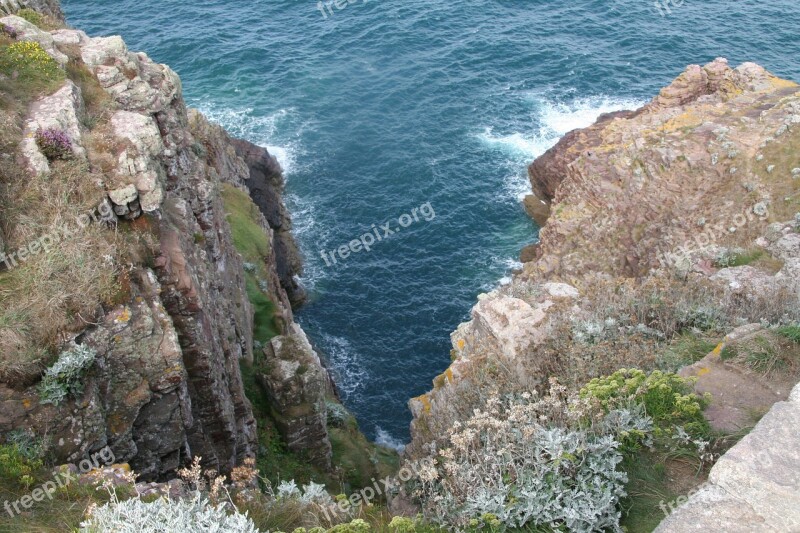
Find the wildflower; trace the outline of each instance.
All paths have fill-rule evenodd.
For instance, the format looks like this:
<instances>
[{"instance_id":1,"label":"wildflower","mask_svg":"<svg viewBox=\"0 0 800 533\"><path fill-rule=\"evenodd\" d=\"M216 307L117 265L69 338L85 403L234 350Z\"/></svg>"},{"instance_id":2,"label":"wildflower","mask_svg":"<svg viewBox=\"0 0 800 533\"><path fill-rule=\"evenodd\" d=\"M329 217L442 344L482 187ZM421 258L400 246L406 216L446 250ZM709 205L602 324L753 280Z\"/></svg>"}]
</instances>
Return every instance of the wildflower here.
<instances>
[{"instance_id":1,"label":"wildflower","mask_svg":"<svg viewBox=\"0 0 800 533\"><path fill-rule=\"evenodd\" d=\"M36 144L49 161L58 160L65 160L72 157L72 143L64 131L52 128L46 129L39 128L35 135Z\"/></svg>"},{"instance_id":2,"label":"wildflower","mask_svg":"<svg viewBox=\"0 0 800 533\"><path fill-rule=\"evenodd\" d=\"M12 27L8 25L4 24L0 27L0 33L2 33L6 35L12 39L17 39L18 35L17 31Z\"/></svg>"}]
</instances>

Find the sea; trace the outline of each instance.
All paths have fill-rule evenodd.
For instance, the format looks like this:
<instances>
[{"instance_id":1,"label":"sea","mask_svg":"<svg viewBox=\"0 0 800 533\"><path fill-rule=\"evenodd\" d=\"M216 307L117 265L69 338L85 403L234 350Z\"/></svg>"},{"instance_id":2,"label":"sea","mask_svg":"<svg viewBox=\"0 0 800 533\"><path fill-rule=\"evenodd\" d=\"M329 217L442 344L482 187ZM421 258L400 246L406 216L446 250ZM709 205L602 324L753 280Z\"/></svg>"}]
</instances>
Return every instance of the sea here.
<instances>
[{"instance_id":1,"label":"sea","mask_svg":"<svg viewBox=\"0 0 800 533\"><path fill-rule=\"evenodd\" d=\"M642 106L690 64L726 57L734 65L753 60L780 76L800 81L800 2L794 0L330 0L62 0L68 22L93 36L122 35L131 50L142 51L181 74L185 101L237 136L268 148L284 167L288 204L306 264L301 280L311 298L296 316L333 371L344 403L356 416L365 435L379 443L400 449L409 439L409 399L431 389L431 380L450 365L450 332L467 319L478 295L509 281L522 247L537 240L538 228L524 213L520 200L530 190L525 167L570 130L590 125L600 113Z\"/></svg>"}]
</instances>

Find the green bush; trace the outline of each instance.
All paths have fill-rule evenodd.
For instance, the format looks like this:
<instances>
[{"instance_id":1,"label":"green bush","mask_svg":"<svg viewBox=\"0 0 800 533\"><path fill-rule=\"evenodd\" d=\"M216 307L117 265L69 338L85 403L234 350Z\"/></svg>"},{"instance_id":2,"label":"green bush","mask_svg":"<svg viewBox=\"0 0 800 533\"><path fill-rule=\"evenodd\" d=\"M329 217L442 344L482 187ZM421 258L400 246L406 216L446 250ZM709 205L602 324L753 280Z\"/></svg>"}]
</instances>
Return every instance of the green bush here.
<instances>
[{"instance_id":1,"label":"green bush","mask_svg":"<svg viewBox=\"0 0 800 533\"><path fill-rule=\"evenodd\" d=\"M17 444L8 444L4 445L0 445L0 478L3 484L10 484L14 483L28 488L35 483L34 474L44 465L40 459L32 459L26 456Z\"/></svg>"},{"instance_id":2,"label":"green bush","mask_svg":"<svg viewBox=\"0 0 800 533\"><path fill-rule=\"evenodd\" d=\"M583 532L619 529L620 514L617 507L625 492L626 475L618 469L622 456L618 438L635 431L648 432L652 422L631 410L613 410L604 416L599 408L566 392L565 388L553 382L549 395L542 397L526 392L517 397L503 398L492 396L463 424L456 421L448 443L417 463L416 477L407 488L412 496L420 499L426 518L444 527L475 531L499 531L508 528L551 528L558 530Z\"/></svg>"},{"instance_id":3,"label":"green bush","mask_svg":"<svg viewBox=\"0 0 800 533\"><path fill-rule=\"evenodd\" d=\"M85 374L92 365L96 357L96 351L86 346L77 346L73 349L61 353L55 364L46 371L39 387L40 403L58 405L69 396L77 396L83 393L83 379Z\"/></svg>"},{"instance_id":4,"label":"green bush","mask_svg":"<svg viewBox=\"0 0 800 533\"><path fill-rule=\"evenodd\" d=\"M622 369L609 376L592 379L580 392L580 398L598 401L606 412L632 405L641 405L647 415L653 419L655 426L654 432L656 436L671 434L676 426L682 426L691 436L701 436L707 433L708 425L702 413L708 403L708 399L692 392L693 380L681 378L677 374L654 371L648 375L637 369Z\"/></svg>"},{"instance_id":5,"label":"green bush","mask_svg":"<svg viewBox=\"0 0 800 533\"><path fill-rule=\"evenodd\" d=\"M32 9L26 8L18 11L16 15L24 19L37 27L41 27L45 25L46 21L45 17L40 13Z\"/></svg>"}]
</instances>

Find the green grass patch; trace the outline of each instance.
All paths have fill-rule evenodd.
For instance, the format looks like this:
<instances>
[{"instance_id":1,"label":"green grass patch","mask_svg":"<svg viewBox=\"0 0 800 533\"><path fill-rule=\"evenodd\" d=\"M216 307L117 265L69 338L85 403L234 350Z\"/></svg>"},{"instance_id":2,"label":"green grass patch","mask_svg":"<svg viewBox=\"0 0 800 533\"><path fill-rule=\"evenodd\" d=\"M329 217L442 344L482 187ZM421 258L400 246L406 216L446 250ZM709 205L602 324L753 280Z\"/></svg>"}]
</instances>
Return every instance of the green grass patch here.
<instances>
[{"instance_id":1,"label":"green grass patch","mask_svg":"<svg viewBox=\"0 0 800 533\"><path fill-rule=\"evenodd\" d=\"M268 277L265 261L270 252L270 244L268 236L260 224L260 212L247 193L227 184L222 185L222 196L235 247L245 262L253 266L245 270L247 296L254 308L254 339L264 345L280 332L276 320L276 307L262 287Z\"/></svg>"},{"instance_id":2,"label":"green grass patch","mask_svg":"<svg viewBox=\"0 0 800 533\"><path fill-rule=\"evenodd\" d=\"M13 100L18 100L17 105L25 105L40 95L51 93L62 85L66 77L65 73L58 64L44 49L39 43L30 41L19 41L5 44L0 40L0 73L6 77L0 84L0 90Z\"/></svg>"},{"instance_id":3,"label":"green grass patch","mask_svg":"<svg viewBox=\"0 0 800 533\"><path fill-rule=\"evenodd\" d=\"M757 261L765 256L765 252L760 249L752 249L748 250L741 250L739 251L726 253L723 257L717 259L715 264L718 268L735 267L748 265Z\"/></svg>"},{"instance_id":4,"label":"green grass patch","mask_svg":"<svg viewBox=\"0 0 800 533\"><path fill-rule=\"evenodd\" d=\"M63 24L48 16L29 8L25 8L18 11L16 15L45 31L50 31L63 28Z\"/></svg>"},{"instance_id":5,"label":"green grass patch","mask_svg":"<svg viewBox=\"0 0 800 533\"><path fill-rule=\"evenodd\" d=\"M795 343L800 343L800 325L791 325L777 328L776 332L781 336L790 340Z\"/></svg>"},{"instance_id":6,"label":"green grass patch","mask_svg":"<svg viewBox=\"0 0 800 533\"><path fill-rule=\"evenodd\" d=\"M670 342L670 343L657 358L657 365L660 370L668 372L675 372L684 367L692 364L698 361L704 357L716 347L719 341L716 339L708 338L689 333L684 333Z\"/></svg>"}]
</instances>

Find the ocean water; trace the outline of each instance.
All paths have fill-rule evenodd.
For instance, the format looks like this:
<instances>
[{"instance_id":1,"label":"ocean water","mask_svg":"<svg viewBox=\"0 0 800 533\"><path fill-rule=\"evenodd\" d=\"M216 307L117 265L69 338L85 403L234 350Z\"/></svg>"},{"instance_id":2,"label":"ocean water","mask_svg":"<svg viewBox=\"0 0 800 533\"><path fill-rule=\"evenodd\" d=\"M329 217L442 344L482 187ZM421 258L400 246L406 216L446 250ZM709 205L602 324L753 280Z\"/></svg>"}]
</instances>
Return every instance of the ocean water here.
<instances>
[{"instance_id":1,"label":"ocean water","mask_svg":"<svg viewBox=\"0 0 800 533\"><path fill-rule=\"evenodd\" d=\"M329 11L312 0L186 1L166 0L62 0L69 23L94 35L122 35L132 50L141 50L176 70L182 77L186 101L239 136L268 147L285 168L289 204L306 261L304 281L312 297L297 317L332 366L345 403L356 414L365 434L381 443L398 446L409 439L407 400L428 390L432 379L449 365L449 333L466 318L478 294L508 280L521 247L537 240L537 228L525 215L518 200L528 191L525 166L571 129L589 125L599 113L641 105L691 63L704 63L722 55L735 64L754 60L779 75L800 81L800 4L795 0L658 0L547 0L342 0ZM330 252L366 234L382 236L369 248L332 262Z\"/></svg>"}]
</instances>

